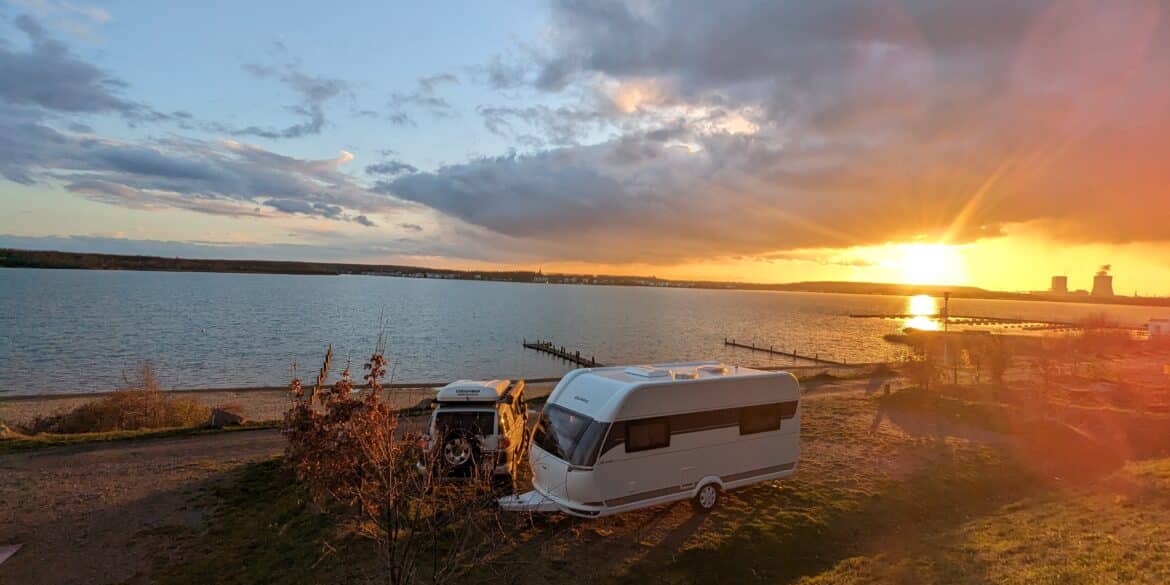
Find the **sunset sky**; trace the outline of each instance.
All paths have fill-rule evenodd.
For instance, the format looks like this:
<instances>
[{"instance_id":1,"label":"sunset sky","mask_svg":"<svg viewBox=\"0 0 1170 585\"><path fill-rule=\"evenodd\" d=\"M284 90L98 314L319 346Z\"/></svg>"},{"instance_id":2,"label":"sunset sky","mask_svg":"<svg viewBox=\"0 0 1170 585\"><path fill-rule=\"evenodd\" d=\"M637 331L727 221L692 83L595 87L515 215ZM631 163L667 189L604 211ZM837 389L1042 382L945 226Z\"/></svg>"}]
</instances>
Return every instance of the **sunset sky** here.
<instances>
[{"instance_id":1,"label":"sunset sky","mask_svg":"<svg viewBox=\"0 0 1170 585\"><path fill-rule=\"evenodd\" d=\"M1044 1L701 2L697 1L434 3L0 1L0 246L173 256L388 262L459 268L514 268L765 282L844 280L965 284L1008 290L1045 289L1052 274L1068 274L1071 288L1087 288L1098 265L1112 264L1120 294L1170 295L1170 4L1160 0Z\"/></svg>"}]
</instances>

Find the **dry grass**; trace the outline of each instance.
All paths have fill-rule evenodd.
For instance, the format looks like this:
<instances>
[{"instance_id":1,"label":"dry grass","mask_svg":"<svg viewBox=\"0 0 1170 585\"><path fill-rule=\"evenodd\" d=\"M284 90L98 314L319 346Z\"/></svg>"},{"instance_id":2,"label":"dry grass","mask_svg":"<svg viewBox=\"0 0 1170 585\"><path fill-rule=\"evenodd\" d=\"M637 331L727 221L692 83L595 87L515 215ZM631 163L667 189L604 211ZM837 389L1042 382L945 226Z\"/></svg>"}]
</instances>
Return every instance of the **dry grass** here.
<instances>
[{"instance_id":1,"label":"dry grass","mask_svg":"<svg viewBox=\"0 0 1170 585\"><path fill-rule=\"evenodd\" d=\"M245 408L243 404L239 402L230 402L228 403L222 403L215 406L216 409L239 416L244 416Z\"/></svg>"},{"instance_id":2,"label":"dry grass","mask_svg":"<svg viewBox=\"0 0 1170 585\"><path fill-rule=\"evenodd\" d=\"M203 425L208 419L211 409L193 399L168 395L160 389L154 369L147 361L139 366L134 379L127 379L126 387L100 399L83 404L66 413L35 419L28 427L29 434L49 433L67 434L193 427Z\"/></svg>"}]
</instances>

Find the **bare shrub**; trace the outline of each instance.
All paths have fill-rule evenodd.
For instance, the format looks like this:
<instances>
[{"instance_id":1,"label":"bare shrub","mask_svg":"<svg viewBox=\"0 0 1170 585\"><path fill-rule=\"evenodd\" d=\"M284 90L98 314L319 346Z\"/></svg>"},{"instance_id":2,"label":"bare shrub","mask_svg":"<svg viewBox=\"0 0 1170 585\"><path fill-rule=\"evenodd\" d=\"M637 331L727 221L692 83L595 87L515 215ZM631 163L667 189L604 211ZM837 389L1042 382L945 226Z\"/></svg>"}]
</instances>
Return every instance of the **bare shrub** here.
<instances>
[{"instance_id":1,"label":"bare shrub","mask_svg":"<svg viewBox=\"0 0 1170 585\"><path fill-rule=\"evenodd\" d=\"M30 427L31 432L79 433L187 427L201 426L209 417L210 409L194 399L169 395L160 389L155 371L150 362L141 362L133 377L126 377L125 386L107 396L81 405L67 413L38 419Z\"/></svg>"},{"instance_id":2,"label":"bare shrub","mask_svg":"<svg viewBox=\"0 0 1170 585\"><path fill-rule=\"evenodd\" d=\"M340 503L356 533L373 541L381 557L379 580L390 583L447 582L462 575L487 557L499 535L495 498L489 482L476 477L458 484L441 483L440 459L435 452L423 450L417 437L400 432L398 412L380 399L386 362L379 351L367 362L365 378L370 392L357 396L347 367L333 388L319 388L328 370L331 352L318 378L318 386L307 397L298 378L290 384L295 404L286 416L287 458L297 477L318 498Z\"/></svg>"}]
</instances>

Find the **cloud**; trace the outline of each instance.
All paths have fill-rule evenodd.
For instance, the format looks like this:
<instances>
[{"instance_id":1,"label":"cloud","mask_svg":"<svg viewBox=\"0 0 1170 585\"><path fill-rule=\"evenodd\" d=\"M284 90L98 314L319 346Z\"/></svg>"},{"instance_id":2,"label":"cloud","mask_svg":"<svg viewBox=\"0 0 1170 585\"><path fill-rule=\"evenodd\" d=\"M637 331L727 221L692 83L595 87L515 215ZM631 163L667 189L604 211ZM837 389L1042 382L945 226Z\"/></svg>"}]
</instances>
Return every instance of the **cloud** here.
<instances>
[{"instance_id":1,"label":"cloud","mask_svg":"<svg viewBox=\"0 0 1170 585\"><path fill-rule=\"evenodd\" d=\"M864 268L878 266L879 262L869 259L857 257L838 251L814 250L794 250L774 253L748 258L771 263L792 261L813 263L825 266L840 266L856 268Z\"/></svg>"},{"instance_id":2,"label":"cloud","mask_svg":"<svg viewBox=\"0 0 1170 585\"><path fill-rule=\"evenodd\" d=\"M450 103L444 98L437 95L437 90L444 84L459 84L459 78L449 72L435 75L419 78L415 90L408 93L395 92L391 94L389 101L390 111L387 116L390 121L397 125L416 125L415 119L408 113L412 110L421 110L428 113L433 118L438 119L452 116L454 112Z\"/></svg>"},{"instance_id":3,"label":"cloud","mask_svg":"<svg viewBox=\"0 0 1170 585\"><path fill-rule=\"evenodd\" d=\"M14 26L24 34L28 45L24 50L0 42L0 99L15 106L38 107L48 112L70 114L118 114L130 120L159 120L167 117L146 106L126 98L121 94L127 86L125 82L100 68L81 59L60 42L52 38L36 19L24 13L12 19Z\"/></svg>"},{"instance_id":4,"label":"cloud","mask_svg":"<svg viewBox=\"0 0 1170 585\"><path fill-rule=\"evenodd\" d=\"M399 227L406 230L417 232L423 231L423 229L420 225L411 223L400 223Z\"/></svg>"},{"instance_id":5,"label":"cloud","mask_svg":"<svg viewBox=\"0 0 1170 585\"><path fill-rule=\"evenodd\" d=\"M522 81L539 95L576 104L481 106L478 111L489 131L527 141L533 152L471 160L381 182L378 189L425 205L496 233L537 240L548 253L610 261L670 261L925 239L959 242L1001 235L1007 225L1041 225L1053 237L1083 242L1169 241L1170 224L1148 218L1170 214L1170 168L1160 155L1170 148L1170 11L1154 0L1126 0L1105 15L1088 2L942 1L882 2L861 6L848 2L780 2L732 4L713 12L708 2L680 0L651 3L554 1L547 44L536 52L533 73L507 77L509 88Z\"/></svg>"},{"instance_id":6,"label":"cloud","mask_svg":"<svg viewBox=\"0 0 1170 585\"><path fill-rule=\"evenodd\" d=\"M487 65L473 69L475 74L482 76L484 81L492 88L498 90L509 90L518 88L526 85L531 67L527 62L517 59L509 55L495 55Z\"/></svg>"},{"instance_id":7,"label":"cloud","mask_svg":"<svg viewBox=\"0 0 1170 585\"><path fill-rule=\"evenodd\" d=\"M387 160L382 162L369 165L365 168L365 172L370 175L382 175L391 176L406 173L413 173L419 170L415 167L407 163L396 160Z\"/></svg>"},{"instance_id":8,"label":"cloud","mask_svg":"<svg viewBox=\"0 0 1170 585\"><path fill-rule=\"evenodd\" d=\"M26 15L15 18L15 25L30 39L27 51L0 44L0 176L17 183L55 185L95 201L137 209L184 209L208 214L241 217L278 217L291 214L375 226L369 214L391 212L405 204L356 182L343 169L355 156L343 150L335 158L314 160L287 156L234 140L218 141L172 137L166 138L119 140L95 134L93 128L74 119L79 115L120 115L132 123L146 119L176 121L181 127L194 119L186 111L165 115L121 95L126 83L75 56L66 46L50 38L38 22ZM304 75L295 63L278 68L250 67L256 75L278 78L301 94L304 103L295 109L307 117L307 121L274 133L253 129L240 132L284 138L319 131L324 122L322 105L346 89L343 82Z\"/></svg>"},{"instance_id":9,"label":"cloud","mask_svg":"<svg viewBox=\"0 0 1170 585\"><path fill-rule=\"evenodd\" d=\"M521 107L505 106L480 106L477 110L484 122L485 127L494 134L501 136L524 136L529 134L517 131L517 123L527 131L534 131L545 138L537 143L542 145L546 142L558 146L576 144L590 132L603 126L607 117L601 112L562 106L555 108L543 105Z\"/></svg>"},{"instance_id":10,"label":"cloud","mask_svg":"<svg viewBox=\"0 0 1170 585\"><path fill-rule=\"evenodd\" d=\"M220 215L271 216L274 211L307 215L326 219L358 221L355 215L396 210L403 204L357 183L342 170L354 155L343 151L332 159L304 159L286 156L237 141L211 141L174 139L139 142L130 142L56 130L34 111L0 104L0 176L21 184L47 183L63 185L66 189L101 202L143 209L180 208Z\"/></svg>"},{"instance_id":11,"label":"cloud","mask_svg":"<svg viewBox=\"0 0 1170 585\"><path fill-rule=\"evenodd\" d=\"M295 93L300 99L299 103L285 107L286 110L302 118L302 122L283 128L262 128L255 125L233 131L235 135L243 136L248 135L271 139L291 139L320 134L326 125L325 105L336 98L351 93L350 84L344 80L307 74L302 71L299 64L295 61L281 67L253 64L244 64L245 71L260 79L277 79Z\"/></svg>"},{"instance_id":12,"label":"cloud","mask_svg":"<svg viewBox=\"0 0 1170 585\"><path fill-rule=\"evenodd\" d=\"M80 38L90 39L94 38L96 29L109 23L113 19L107 10L98 7L74 4L70 2L55 0L17 0L17 4L35 15L40 20L50 22L56 26Z\"/></svg>"}]
</instances>

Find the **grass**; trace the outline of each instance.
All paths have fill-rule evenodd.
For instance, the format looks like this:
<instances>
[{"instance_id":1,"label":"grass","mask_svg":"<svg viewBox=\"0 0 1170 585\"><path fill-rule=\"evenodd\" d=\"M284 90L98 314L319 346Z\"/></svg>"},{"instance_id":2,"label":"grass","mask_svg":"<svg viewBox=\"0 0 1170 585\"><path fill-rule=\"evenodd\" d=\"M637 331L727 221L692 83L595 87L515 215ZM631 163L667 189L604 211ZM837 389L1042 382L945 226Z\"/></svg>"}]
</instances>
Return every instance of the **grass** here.
<instances>
[{"instance_id":1,"label":"grass","mask_svg":"<svg viewBox=\"0 0 1170 585\"><path fill-rule=\"evenodd\" d=\"M851 557L806 582L816 583L931 582L943 583L1082 584L1166 583L1170 575L1170 459L1132 463L1094 486L1049 491L995 508L992 513L961 523L950 529L928 534L907 546Z\"/></svg>"},{"instance_id":2,"label":"grass","mask_svg":"<svg viewBox=\"0 0 1170 585\"><path fill-rule=\"evenodd\" d=\"M186 543L185 559L178 562L158 562L150 581L158 584L215 583L224 585L263 583L309 584L314 583L353 582L362 578L373 556L366 542L341 536L331 516L315 507L279 458L243 466L234 480L214 489L214 494L218 502L209 521L209 529L196 540Z\"/></svg>"},{"instance_id":3,"label":"grass","mask_svg":"<svg viewBox=\"0 0 1170 585\"><path fill-rule=\"evenodd\" d=\"M963 422L945 418L927 433L909 422L929 414L919 405L903 414L889 412L898 405L853 394L808 400L803 407L803 452L799 471L790 478L725 494L723 505L710 515L696 515L685 502L594 520L582 520L561 516L504 516L507 533L492 556L464 577L467 582L752 582L817 584L840 583L1170 583L1170 459L1131 463L1082 482L1057 481L1011 449L964 439ZM276 461L247 466L234 484L220 489L210 530L192 543L186 562L160 567L152 578L163 583L193 582L213 577L218 583L350 581L374 566L368 544L347 538L331 518L306 503L304 495Z\"/></svg>"},{"instance_id":4,"label":"grass","mask_svg":"<svg viewBox=\"0 0 1170 585\"><path fill-rule=\"evenodd\" d=\"M74 445L95 444L114 442L203 435L224 432L279 428L281 421L250 422L241 426L212 429L197 427L185 427L154 429L108 431L104 432L60 434L56 433L42 433L27 435L11 430L0 433L0 455L39 449Z\"/></svg>"}]
</instances>

